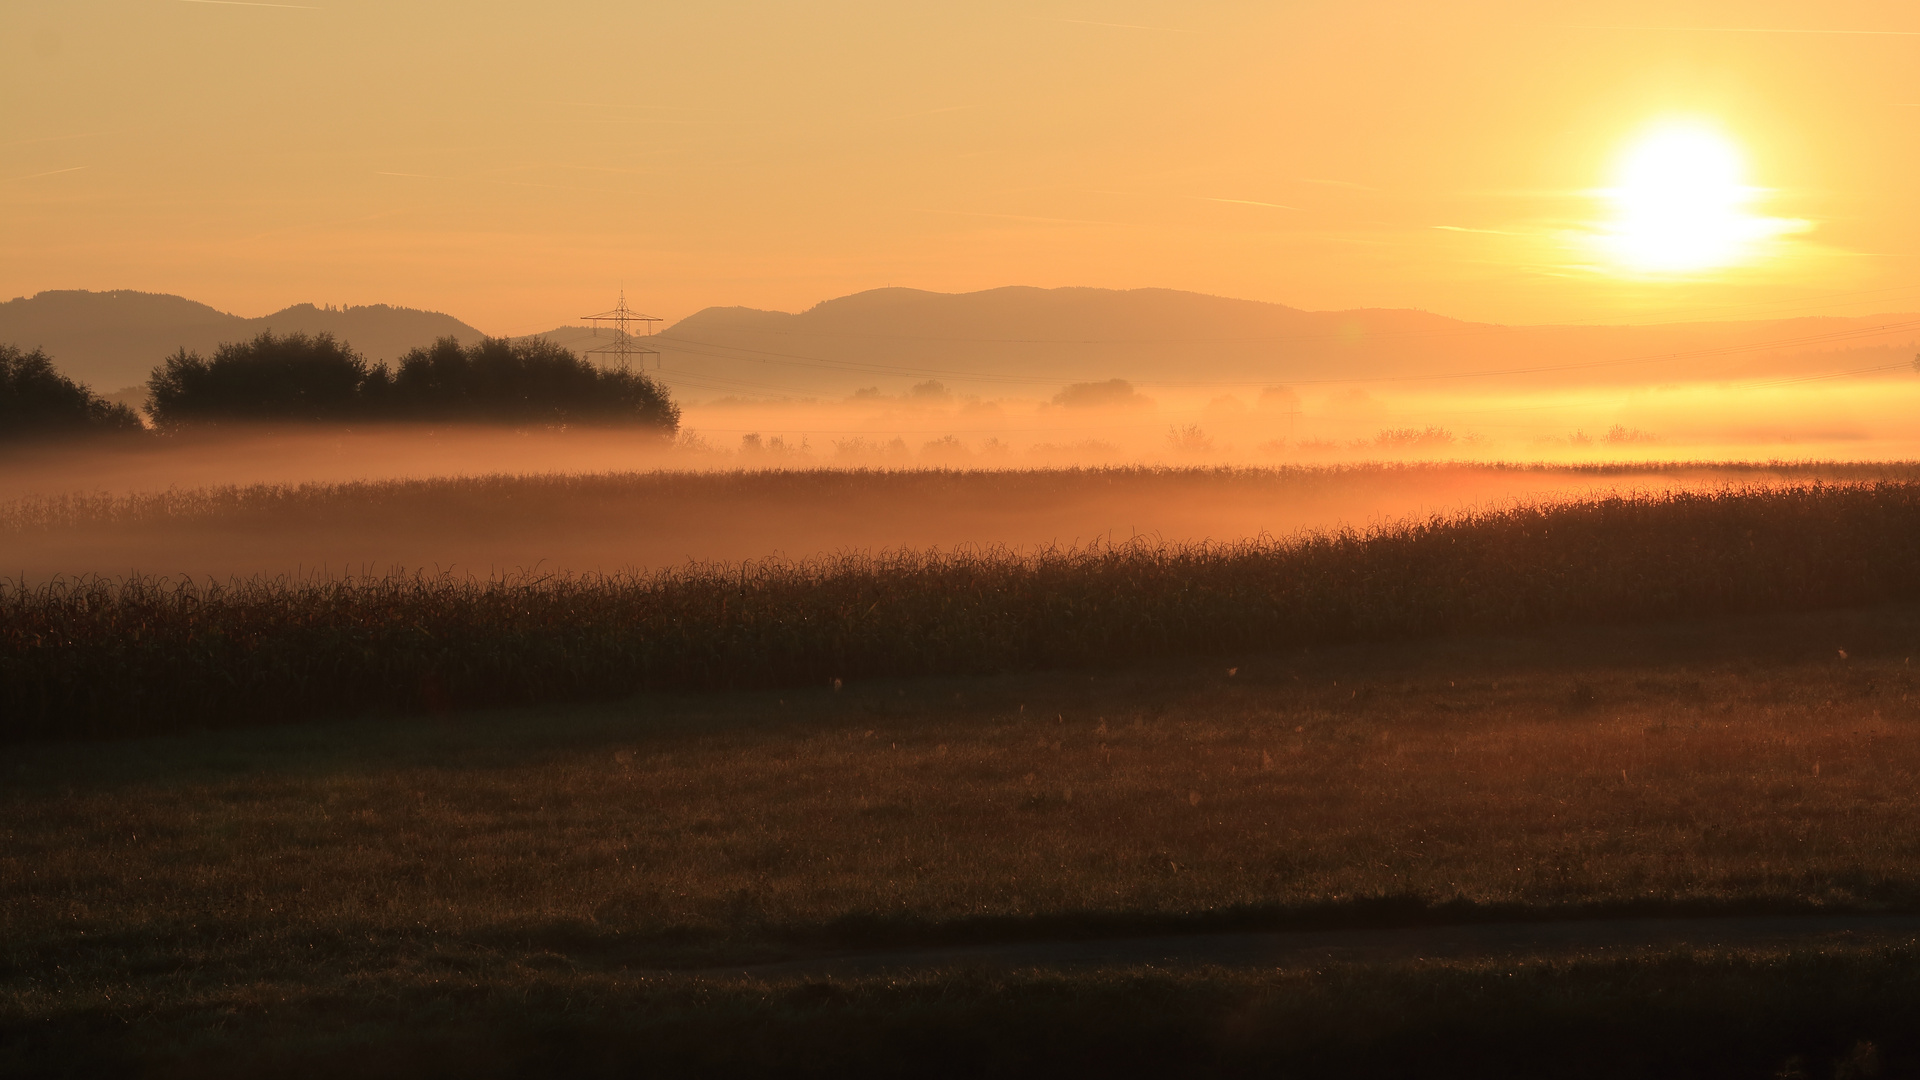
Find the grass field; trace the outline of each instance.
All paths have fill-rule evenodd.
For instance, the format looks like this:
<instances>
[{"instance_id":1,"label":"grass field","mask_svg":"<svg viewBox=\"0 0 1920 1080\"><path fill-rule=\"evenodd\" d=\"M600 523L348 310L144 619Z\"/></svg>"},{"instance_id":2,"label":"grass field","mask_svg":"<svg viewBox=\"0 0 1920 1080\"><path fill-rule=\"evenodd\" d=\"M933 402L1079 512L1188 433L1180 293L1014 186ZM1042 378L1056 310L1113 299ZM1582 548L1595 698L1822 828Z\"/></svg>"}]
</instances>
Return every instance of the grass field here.
<instances>
[{"instance_id":1,"label":"grass field","mask_svg":"<svg viewBox=\"0 0 1920 1080\"><path fill-rule=\"evenodd\" d=\"M1745 946L1610 948L1211 969L1010 965L825 976L803 971L849 952L1225 931L1370 930L1608 918L1920 913L1919 485L1895 477L1767 475L1750 487L1673 490L1499 508L1370 529L1211 545L1146 542L1041 552L988 549L711 566L640 575L194 583L85 580L0 587L0 1075L851 1075L1720 1076L1920 1076L1911 1008L1920 995L1920 939L1904 932ZM10 503L7 535L161 527L178 520L311 520L392 497L386 487ZM508 484L552 530L663 485L753 492L779 478L746 475ZM974 474L807 475L819 491L978 492ZM423 485L415 516L488 511L506 489L494 481ZM1191 493L1194 476L1120 470L1099 482ZM1019 477L1035 504L1086 487L1087 475ZM1267 491L1275 478L1222 472L1205 482Z\"/></svg>"},{"instance_id":2,"label":"grass field","mask_svg":"<svg viewBox=\"0 0 1920 1080\"><path fill-rule=\"evenodd\" d=\"M1318 970L1170 972L1138 968L1089 973L1011 971L843 980L717 981L560 963L448 963L429 957L413 972L300 986L265 978L240 987L200 986L155 1000L131 992L115 1004L43 1021L9 1023L0 1063L11 1075L376 1077L1099 1076L1134 1077L1653 1077L1853 1080L1915 1076L1920 1053L1911 1021L1920 949L1897 947L1706 951L1528 961L1329 966Z\"/></svg>"},{"instance_id":3,"label":"grass field","mask_svg":"<svg viewBox=\"0 0 1920 1080\"><path fill-rule=\"evenodd\" d=\"M1905 947L1626 956L1201 975L1130 971L747 982L673 973L696 965L908 944L1178 930L1671 913L1920 909L1920 703L1909 658L1920 650L1920 610L1899 607L1799 615L1161 661L1129 670L900 681L713 696L647 696L600 706L14 748L0 877L4 1026L22 1068L84 1059L185 1074L295 1070L559 1075L652 1061L661 1071L1043 1073L1074 1061L1109 1062L1121 1072L1488 1073L1751 1075L1804 1066L1807 1075L1897 1075L1916 1061L1907 1031L1916 969Z\"/></svg>"}]
</instances>

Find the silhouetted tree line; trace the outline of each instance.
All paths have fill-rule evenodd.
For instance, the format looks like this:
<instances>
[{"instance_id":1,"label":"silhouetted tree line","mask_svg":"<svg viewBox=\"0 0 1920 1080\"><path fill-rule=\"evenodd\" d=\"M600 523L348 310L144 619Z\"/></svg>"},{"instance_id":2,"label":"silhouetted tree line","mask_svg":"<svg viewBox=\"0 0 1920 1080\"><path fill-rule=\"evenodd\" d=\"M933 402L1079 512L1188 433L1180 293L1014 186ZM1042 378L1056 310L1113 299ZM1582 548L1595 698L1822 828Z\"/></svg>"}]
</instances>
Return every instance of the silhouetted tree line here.
<instances>
[{"instance_id":1,"label":"silhouetted tree line","mask_svg":"<svg viewBox=\"0 0 1920 1080\"><path fill-rule=\"evenodd\" d=\"M40 348L27 353L14 346L0 345L0 439L142 431L142 424L132 409L93 394L88 388L58 373Z\"/></svg>"},{"instance_id":2,"label":"silhouetted tree line","mask_svg":"<svg viewBox=\"0 0 1920 1080\"><path fill-rule=\"evenodd\" d=\"M395 368L371 363L328 334L275 336L270 331L246 343L222 345L210 359L182 350L158 367L149 383L148 413L162 429L205 423L271 421L453 421L556 425L649 426L677 430L679 411L660 384L638 372L599 369L561 346L537 339L518 342L490 337L467 347L450 337L408 352Z\"/></svg>"},{"instance_id":3,"label":"silhouetted tree line","mask_svg":"<svg viewBox=\"0 0 1920 1080\"><path fill-rule=\"evenodd\" d=\"M600 369L560 346L541 340L486 339L467 347L450 337L407 353L396 367L372 363L329 334L276 336L269 331L250 341L221 345L210 358L182 349L156 368L148 382L147 412L157 429L167 430L226 423L409 421L652 427L668 432L678 430L679 410L659 383L638 372ZM132 409L106 401L53 370L49 357L0 345L0 436L61 431L139 431L143 426Z\"/></svg>"}]
</instances>

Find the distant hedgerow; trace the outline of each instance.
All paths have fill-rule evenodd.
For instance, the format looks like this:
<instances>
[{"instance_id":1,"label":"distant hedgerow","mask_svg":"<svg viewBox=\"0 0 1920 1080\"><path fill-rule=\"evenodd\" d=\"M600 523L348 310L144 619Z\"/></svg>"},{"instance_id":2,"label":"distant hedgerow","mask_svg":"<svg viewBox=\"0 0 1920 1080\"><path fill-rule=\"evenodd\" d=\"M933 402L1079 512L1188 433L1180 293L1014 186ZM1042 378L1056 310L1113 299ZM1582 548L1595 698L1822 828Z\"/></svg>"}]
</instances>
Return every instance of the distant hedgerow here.
<instances>
[{"instance_id":1,"label":"distant hedgerow","mask_svg":"<svg viewBox=\"0 0 1920 1080\"><path fill-rule=\"evenodd\" d=\"M0 440L62 435L139 432L144 429L137 415L125 405L107 401L54 369L51 359L39 348L27 353L14 346L0 345Z\"/></svg>"},{"instance_id":2,"label":"distant hedgerow","mask_svg":"<svg viewBox=\"0 0 1920 1080\"><path fill-rule=\"evenodd\" d=\"M149 384L149 411L158 426L169 429L217 423L435 421L654 427L670 433L678 429L679 411L660 384L638 372L600 369L562 347L542 340L486 339L464 348L452 337L406 354L396 370L369 362L330 334L277 336L269 331L248 342L222 345L210 359L182 349L155 370Z\"/></svg>"}]
</instances>

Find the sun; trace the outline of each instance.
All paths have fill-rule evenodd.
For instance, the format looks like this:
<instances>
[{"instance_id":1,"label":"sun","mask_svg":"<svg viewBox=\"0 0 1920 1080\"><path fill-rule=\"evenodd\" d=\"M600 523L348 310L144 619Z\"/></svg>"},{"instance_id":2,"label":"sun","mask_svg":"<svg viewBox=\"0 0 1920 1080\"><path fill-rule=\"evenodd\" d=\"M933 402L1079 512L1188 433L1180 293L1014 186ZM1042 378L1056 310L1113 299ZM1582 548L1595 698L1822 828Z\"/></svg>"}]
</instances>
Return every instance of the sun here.
<instances>
[{"instance_id":1,"label":"sun","mask_svg":"<svg viewBox=\"0 0 1920 1080\"><path fill-rule=\"evenodd\" d=\"M1651 127L1630 143L1618 160L1613 186L1601 192L1613 206L1613 219L1604 226L1599 241L1612 260L1627 271L1648 274L1695 274L1750 261L1758 245L1800 224L1754 215L1749 209L1763 190L1748 185L1744 155L1732 140L1711 125L1695 122L1668 122Z\"/></svg>"}]
</instances>

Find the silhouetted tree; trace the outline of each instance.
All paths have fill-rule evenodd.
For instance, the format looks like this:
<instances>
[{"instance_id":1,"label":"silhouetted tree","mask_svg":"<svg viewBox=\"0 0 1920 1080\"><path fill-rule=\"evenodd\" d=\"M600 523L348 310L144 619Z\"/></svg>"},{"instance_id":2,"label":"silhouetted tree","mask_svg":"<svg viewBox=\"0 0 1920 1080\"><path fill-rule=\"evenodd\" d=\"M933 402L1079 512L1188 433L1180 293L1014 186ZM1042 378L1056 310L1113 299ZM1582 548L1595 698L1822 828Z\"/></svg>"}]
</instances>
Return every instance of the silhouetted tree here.
<instances>
[{"instance_id":1,"label":"silhouetted tree","mask_svg":"<svg viewBox=\"0 0 1920 1080\"><path fill-rule=\"evenodd\" d=\"M88 388L58 373L40 348L27 353L13 346L0 345L0 438L10 439L69 434L132 432L144 430L140 420L130 407L95 396Z\"/></svg>"},{"instance_id":2,"label":"silhouetted tree","mask_svg":"<svg viewBox=\"0 0 1920 1080\"><path fill-rule=\"evenodd\" d=\"M455 338L442 338L431 347L415 349L403 357L386 393L385 413L396 418L578 425L656 426L669 432L677 430L680 411L657 382L640 373L600 369L562 347L540 339L517 341L492 337L463 348Z\"/></svg>"},{"instance_id":3,"label":"silhouetted tree","mask_svg":"<svg viewBox=\"0 0 1920 1080\"><path fill-rule=\"evenodd\" d=\"M679 411L659 384L639 373L601 370L565 349L542 340L486 339L467 347L450 337L406 354L396 370L370 363L328 334L277 337L268 332L247 343L222 345L211 360L182 350L157 367L149 383L149 410L160 427L239 421L439 421L555 425L639 425L677 431Z\"/></svg>"},{"instance_id":4,"label":"silhouetted tree","mask_svg":"<svg viewBox=\"0 0 1920 1080\"><path fill-rule=\"evenodd\" d=\"M149 381L148 412L161 428L207 423L261 421L343 421L364 418L368 413L369 383L377 388L387 380L385 368L372 366L345 344L328 334L275 336L270 330L247 343L221 345L210 360L182 349L156 369Z\"/></svg>"}]
</instances>

